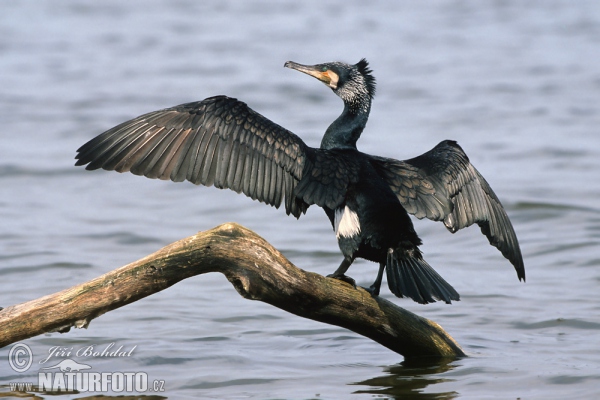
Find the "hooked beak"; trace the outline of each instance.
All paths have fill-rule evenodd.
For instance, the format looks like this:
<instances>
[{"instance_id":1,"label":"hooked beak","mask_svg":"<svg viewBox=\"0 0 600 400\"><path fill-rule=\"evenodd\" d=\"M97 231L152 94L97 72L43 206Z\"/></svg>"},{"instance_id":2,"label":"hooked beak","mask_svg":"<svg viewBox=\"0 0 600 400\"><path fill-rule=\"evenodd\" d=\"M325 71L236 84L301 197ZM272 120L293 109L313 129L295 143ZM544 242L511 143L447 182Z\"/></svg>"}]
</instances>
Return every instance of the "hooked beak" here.
<instances>
[{"instance_id":1,"label":"hooked beak","mask_svg":"<svg viewBox=\"0 0 600 400\"><path fill-rule=\"evenodd\" d=\"M328 86L333 89L337 89L337 85L339 77L334 72L330 70L322 71L321 66L319 65L309 66L296 63L291 61L287 61L284 65L285 67L299 71L314 77L324 83Z\"/></svg>"}]
</instances>

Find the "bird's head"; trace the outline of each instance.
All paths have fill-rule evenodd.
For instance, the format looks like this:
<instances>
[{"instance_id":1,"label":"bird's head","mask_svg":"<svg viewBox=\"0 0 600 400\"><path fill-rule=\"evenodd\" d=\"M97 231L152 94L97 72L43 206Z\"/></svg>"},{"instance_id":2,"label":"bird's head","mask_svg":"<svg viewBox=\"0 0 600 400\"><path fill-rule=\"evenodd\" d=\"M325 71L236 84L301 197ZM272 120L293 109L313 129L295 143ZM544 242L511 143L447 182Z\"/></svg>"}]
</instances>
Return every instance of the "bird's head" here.
<instances>
[{"instance_id":1,"label":"bird's head","mask_svg":"<svg viewBox=\"0 0 600 400\"><path fill-rule=\"evenodd\" d=\"M284 64L284 67L294 69L314 77L321 81L329 87L350 107L370 107L370 103L375 94L375 81L366 59L362 59L356 64L348 64L340 62L334 62L312 65L304 65L289 61Z\"/></svg>"}]
</instances>

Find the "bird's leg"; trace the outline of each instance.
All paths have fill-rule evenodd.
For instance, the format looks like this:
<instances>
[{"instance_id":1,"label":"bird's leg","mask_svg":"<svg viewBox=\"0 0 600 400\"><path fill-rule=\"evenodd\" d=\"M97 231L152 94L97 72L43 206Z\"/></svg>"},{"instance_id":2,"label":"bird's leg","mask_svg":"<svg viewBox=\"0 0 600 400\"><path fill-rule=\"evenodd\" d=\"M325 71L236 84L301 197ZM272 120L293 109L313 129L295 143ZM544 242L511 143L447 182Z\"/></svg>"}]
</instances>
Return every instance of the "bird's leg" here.
<instances>
[{"instance_id":1,"label":"bird's leg","mask_svg":"<svg viewBox=\"0 0 600 400\"><path fill-rule=\"evenodd\" d=\"M345 273L349 268L352 263L352 260L345 258L344 259L336 271L332 274L327 275L327 277L338 279L348 283L352 285L356 288L356 284L354 280L350 277L346 276Z\"/></svg>"},{"instance_id":2,"label":"bird's leg","mask_svg":"<svg viewBox=\"0 0 600 400\"><path fill-rule=\"evenodd\" d=\"M380 288L382 281L383 275L386 265L385 263L380 263L380 267L375 281L374 282L369 288L364 288L369 292L370 292L372 296L378 296L380 292Z\"/></svg>"}]
</instances>

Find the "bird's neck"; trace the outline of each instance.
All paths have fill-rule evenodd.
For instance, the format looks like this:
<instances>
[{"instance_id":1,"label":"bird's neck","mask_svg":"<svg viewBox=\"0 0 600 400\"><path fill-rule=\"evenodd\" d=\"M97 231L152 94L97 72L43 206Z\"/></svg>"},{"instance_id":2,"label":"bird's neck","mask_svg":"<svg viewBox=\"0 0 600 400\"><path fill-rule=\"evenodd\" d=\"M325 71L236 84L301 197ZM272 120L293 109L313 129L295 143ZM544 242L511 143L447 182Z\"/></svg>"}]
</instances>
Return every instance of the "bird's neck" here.
<instances>
[{"instance_id":1,"label":"bird's neck","mask_svg":"<svg viewBox=\"0 0 600 400\"><path fill-rule=\"evenodd\" d=\"M329 126L324 135L320 146L322 149L343 148L352 148L356 149L356 143L365 127L369 116L371 102L369 98L363 102L344 102L345 105L342 114Z\"/></svg>"}]
</instances>

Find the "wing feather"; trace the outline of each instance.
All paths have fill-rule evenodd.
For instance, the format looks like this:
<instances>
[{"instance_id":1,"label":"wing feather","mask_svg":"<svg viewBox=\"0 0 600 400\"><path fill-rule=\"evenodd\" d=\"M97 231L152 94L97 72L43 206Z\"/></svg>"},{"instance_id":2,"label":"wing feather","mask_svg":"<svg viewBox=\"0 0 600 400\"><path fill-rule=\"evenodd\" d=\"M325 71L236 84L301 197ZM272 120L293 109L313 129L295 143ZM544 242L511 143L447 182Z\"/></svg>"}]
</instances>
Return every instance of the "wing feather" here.
<instances>
[{"instance_id":1,"label":"wing feather","mask_svg":"<svg viewBox=\"0 0 600 400\"><path fill-rule=\"evenodd\" d=\"M176 157L176 153L173 153L173 159L175 163L170 174L170 179L175 182L181 182L185 180L189 170L193 164L195 159L194 144L197 143L199 135L197 129L191 129L185 140L181 145L180 153L182 154L182 157Z\"/></svg>"},{"instance_id":2,"label":"wing feather","mask_svg":"<svg viewBox=\"0 0 600 400\"><path fill-rule=\"evenodd\" d=\"M149 113L123 123L92 139L78 149L76 165L84 165L91 170L100 168L143 175L150 178L169 179L177 182L187 180L195 184L228 188L243 193L252 198L276 207L285 202L286 212L297 217L309 207L300 199L293 198L294 189L302 178L307 155L311 150L299 137L250 109L245 103L222 95L203 100Z\"/></svg>"},{"instance_id":3,"label":"wing feather","mask_svg":"<svg viewBox=\"0 0 600 400\"><path fill-rule=\"evenodd\" d=\"M435 221L443 221L447 229L453 233L477 222L482 232L488 239L491 245L495 246L514 266L519 279L525 280L524 263L514 228L500 201L487 182L471 163L461 147L455 141L443 141L430 151L418 157L405 161L401 161L379 157L372 157L373 163L380 175L388 184L406 210L420 219L426 217Z\"/></svg>"}]
</instances>

